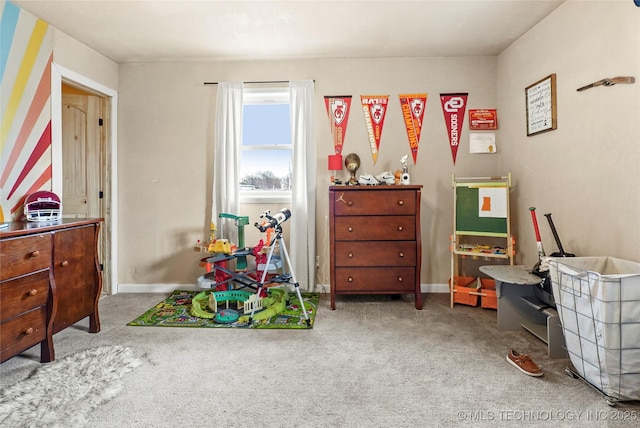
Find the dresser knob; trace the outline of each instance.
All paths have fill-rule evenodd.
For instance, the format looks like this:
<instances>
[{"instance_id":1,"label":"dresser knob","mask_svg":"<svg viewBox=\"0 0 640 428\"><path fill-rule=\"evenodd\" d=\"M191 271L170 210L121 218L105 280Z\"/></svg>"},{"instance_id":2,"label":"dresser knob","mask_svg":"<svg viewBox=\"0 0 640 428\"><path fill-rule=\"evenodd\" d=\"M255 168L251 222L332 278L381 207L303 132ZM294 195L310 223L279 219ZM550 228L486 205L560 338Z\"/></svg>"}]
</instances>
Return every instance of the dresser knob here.
<instances>
[{"instance_id":1,"label":"dresser knob","mask_svg":"<svg viewBox=\"0 0 640 428\"><path fill-rule=\"evenodd\" d=\"M40 254L41 253L37 250L30 252L30 257L35 258L33 257L38 257Z\"/></svg>"},{"instance_id":2,"label":"dresser knob","mask_svg":"<svg viewBox=\"0 0 640 428\"><path fill-rule=\"evenodd\" d=\"M30 327L26 329L24 333L26 335L30 335L34 333L34 329L31 327Z\"/></svg>"},{"instance_id":3,"label":"dresser knob","mask_svg":"<svg viewBox=\"0 0 640 428\"><path fill-rule=\"evenodd\" d=\"M400 252L399 255L399 257L403 258L404 257L404 253Z\"/></svg>"},{"instance_id":4,"label":"dresser knob","mask_svg":"<svg viewBox=\"0 0 640 428\"><path fill-rule=\"evenodd\" d=\"M397 230L400 231L404 230L403 229L403 226L398 226Z\"/></svg>"},{"instance_id":5,"label":"dresser knob","mask_svg":"<svg viewBox=\"0 0 640 428\"><path fill-rule=\"evenodd\" d=\"M403 200L399 200L398 203L398 205L402 206L404 204Z\"/></svg>"},{"instance_id":6,"label":"dresser knob","mask_svg":"<svg viewBox=\"0 0 640 428\"><path fill-rule=\"evenodd\" d=\"M348 252L348 257L351 258L353 258L353 254L351 251L349 254Z\"/></svg>"},{"instance_id":7,"label":"dresser knob","mask_svg":"<svg viewBox=\"0 0 640 428\"><path fill-rule=\"evenodd\" d=\"M32 289L27 292L27 294L30 296L36 296L34 295L38 294L38 290L36 289Z\"/></svg>"},{"instance_id":8,"label":"dresser knob","mask_svg":"<svg viewBox=\"0 0 640 428\"><path fill-rule=\"evenodd\" d=\"M349 206L353 206L353 200L352 202L351 200L347 202L348 207Z\"/></svg>"},{"instance_id":9,"label":"dresser knob","mask_svg":"<svg viewBox=\"0 0 640 428\"><path fill-rule=\"evenodd\" d=\"M61 262L60 265L61 267L65 267L69 265L69 264L68 260L65 260Z\"/></svg>"},{"instance_id":10,"label":"dresser knob","mask_svg":"<svg viewBox=\"0 0 640 428\"><path fill-rule=\"evenodd\" d=\"M403 282L403 277L401 276L398 277L398 282Z\"/></svg>"},{"instance_id":11,"label":"dresser knob","mask_svg":"<svg viewBox=\"0 0 640 428\"><path fill-rule=\"evenodd\" d=\"M348 277L348 282L353 282L353 278L352 277Z\"/></svg>"},{"instance_id":12,"label":"dresser knob","mask_svg":"<svg viewBox=\"0 0 640 428\"><path fill-rule=\"evenodd\" d=\"M352 226L351 228L350 226L348 229L348 232L352 232L353 230Z\"/></svg>"}]
</instances>

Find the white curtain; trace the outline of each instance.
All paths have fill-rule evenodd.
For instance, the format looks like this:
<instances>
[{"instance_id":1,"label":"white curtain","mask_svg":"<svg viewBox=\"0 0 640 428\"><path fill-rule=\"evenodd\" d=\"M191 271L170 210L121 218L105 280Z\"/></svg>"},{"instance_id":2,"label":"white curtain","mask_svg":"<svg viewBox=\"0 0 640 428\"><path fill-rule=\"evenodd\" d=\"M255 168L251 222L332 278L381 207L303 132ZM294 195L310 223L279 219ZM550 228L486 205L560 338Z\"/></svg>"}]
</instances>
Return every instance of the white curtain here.
<instances>
[{"instance_id":1,"label":"white curtain","mask_svg":"<svg viewBox=\"0 0 640 428\"><path fill-rule=\"evenodd\" d=\"M237 242L237 229L233 222L226 221L220 222L218 215L222 213L239 214L239 174L242 137L243 82L219 82L217 91L216 114L214 137L214 151L212 199L212 208L211 221L218 227L217 237L229 238L231 242Z\"/></svg>"},{"instance_id":2,"label":"white curtain","mask_svg":"<svg viewBox=\"0 0 640 428\"><path fill-rule=\"evenodd\" d=\"M316 165L314 121L313 105L314 99L314 84L312 80L290 81L290 100L293 166L292 171L292 212L289 241L291 260L296 278L301 288L311 291L315 286L315 266L316 244L315 236L316 194Z\"/></svg>"}]
</instances>

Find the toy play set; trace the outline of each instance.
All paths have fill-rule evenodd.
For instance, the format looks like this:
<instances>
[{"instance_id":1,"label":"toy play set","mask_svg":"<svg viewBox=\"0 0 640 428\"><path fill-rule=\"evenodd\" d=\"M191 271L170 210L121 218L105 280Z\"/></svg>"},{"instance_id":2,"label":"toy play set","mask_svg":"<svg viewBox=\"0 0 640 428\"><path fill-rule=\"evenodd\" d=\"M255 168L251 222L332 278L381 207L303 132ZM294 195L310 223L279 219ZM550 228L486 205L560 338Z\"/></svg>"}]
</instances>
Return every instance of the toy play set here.
<instances>
[{"instance_id":1,"label":"toy play set","mask_svg":"<svg viewBox=\"0 0 640 428\"><path fill-rule=\"evenodd\" d=\"M191 315L202 318L212 319L218 323L230 324L235 323L247 324L274 316L284 310L288 303L288 286L292 284L302 309L307 326L311 325L282 235L282 224L291 217L291 211L285 208L273 215L267 210L260 215L261 223L256 222L254 226L267 236L252 248L244 248L244 226L249 224L249 217L223 213L218 214L220 219L233 219L238 229L238 246L225 239L216 239L215 234L217 230L215 224L211 223L210 241L205 244L197 243L195 251L207 251L211 255L201 260L207 272L196 280L198 287L208 289L197 294L192 300ZM255 258L255 268L250 270L247 260L250 256Z\"/></svg>"}]
</instances>

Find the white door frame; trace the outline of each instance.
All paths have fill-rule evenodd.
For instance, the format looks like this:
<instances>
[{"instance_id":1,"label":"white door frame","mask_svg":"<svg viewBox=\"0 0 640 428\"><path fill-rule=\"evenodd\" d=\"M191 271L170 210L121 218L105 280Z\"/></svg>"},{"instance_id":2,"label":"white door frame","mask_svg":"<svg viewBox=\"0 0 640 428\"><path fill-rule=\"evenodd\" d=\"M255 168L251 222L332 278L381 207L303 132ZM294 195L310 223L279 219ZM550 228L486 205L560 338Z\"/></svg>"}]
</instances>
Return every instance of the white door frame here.
<instances>
[{"instance_id":1,"label":"white door frame","mask_svg":"<svg viewBox=\"0 0 640 428\"><path fill-rule=\"evenodd\" d=\"M117 178L117 116L118 94L116 90L105 86L58 64L52 61L51 74L51 121L52 143L52 191L62 195L63 183L62 152L62 81L68 82L110 98L110 125L111 129L108 135L108 140L104 142L109 148L105 151L110 158L106 160L110 168L105 173L111 179L106 181L105 185L111 184L111 188L105 190L111 195L110 200L111 205L109 209L111 225L111 235L107 238L110 243L107 247L110 252L110 264L109 268L111 275L110 294L117 294L118 287L117 254L118 245L117 240L118 232L117 221L118 217L117 194L118 183Z\"/></svg>"}]
</instances>

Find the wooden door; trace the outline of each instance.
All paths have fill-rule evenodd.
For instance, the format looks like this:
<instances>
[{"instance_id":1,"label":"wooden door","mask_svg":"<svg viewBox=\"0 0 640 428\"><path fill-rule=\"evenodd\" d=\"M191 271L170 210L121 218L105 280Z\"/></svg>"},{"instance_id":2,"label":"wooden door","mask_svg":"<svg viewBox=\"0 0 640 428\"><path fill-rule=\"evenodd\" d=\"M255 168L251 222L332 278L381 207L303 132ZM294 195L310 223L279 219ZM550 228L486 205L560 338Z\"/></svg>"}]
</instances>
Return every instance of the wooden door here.
<instances>
[{"instance_id":1,"label":"wooden door","mask_svg":"<svg viewBox=\"0 0 640 428\"><path fill-rule=\"evenodd\" d=\"M100 197L101 185L101 142L99 124L100 101L98 97L94 96L71 94L63 94L62 117L62 134L63 192L62 196L63 218L92 218L101 217L101 201Z\"/></svg>"}]
</instances>

